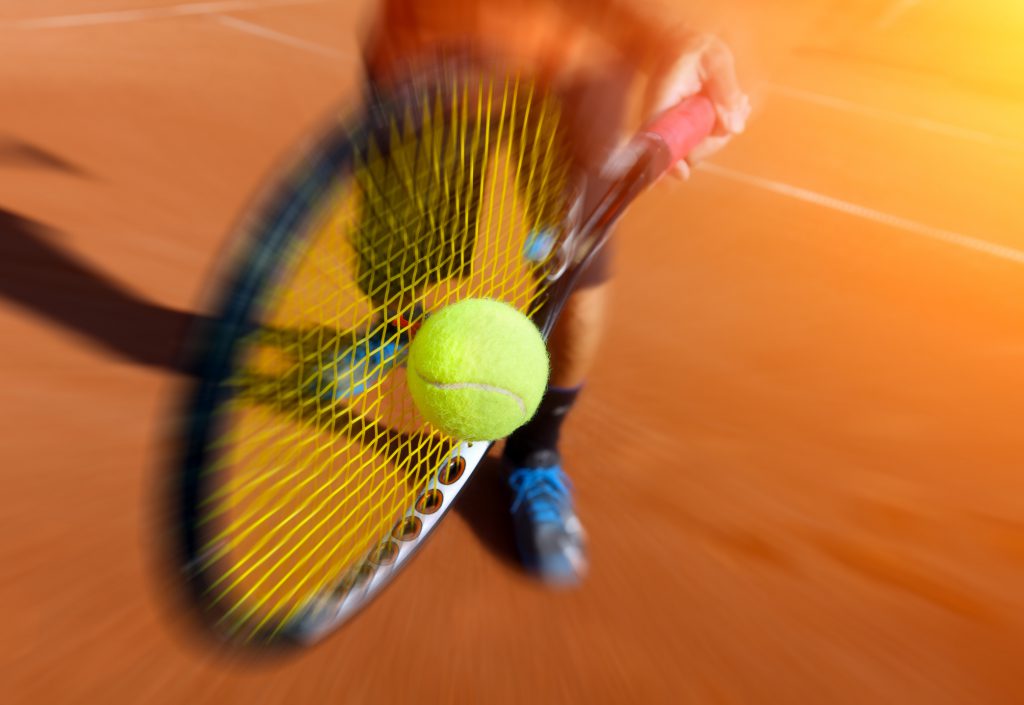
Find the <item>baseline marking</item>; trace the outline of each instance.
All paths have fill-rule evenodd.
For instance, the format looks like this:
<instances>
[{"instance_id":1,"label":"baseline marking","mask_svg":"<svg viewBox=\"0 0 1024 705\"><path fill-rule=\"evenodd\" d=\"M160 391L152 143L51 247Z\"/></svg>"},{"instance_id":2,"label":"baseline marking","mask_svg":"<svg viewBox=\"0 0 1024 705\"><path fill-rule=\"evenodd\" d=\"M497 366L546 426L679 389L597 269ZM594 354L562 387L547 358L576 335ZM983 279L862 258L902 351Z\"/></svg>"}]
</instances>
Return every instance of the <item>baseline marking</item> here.
<instances>
[{"instance_id":1,"label":"baseline marking","mask_svg":"<svg viewBox=\"0 0 1024 705\"><path fill-rule=\"evenodd\" d=\"M344 52L271 29L261 25L227 15L219 15L217 19L222 24L230 28L291 47L297 49L331 58L341 58L348 55Z\"/></svg>"},{"instance_id":2,"label":"baseline marking","mask_svg":"<svg viewBox=\"0 0 1024 705\"><path fill-rule=\"evenodd\" d=\"M952 137L1020 151L1024 151L1024 142L992 135L981 131L879 108L864 105L844 99L774 83L764 83L765 88L776 94L845 112L861 115Z\"/></svg>"},{"instance_id":3,"label":"baseline marking","mask_svg":"<svg viewBox=\"0 0 1024 705\"><path fill-rule=\"evenodd\" d=\"M826 208L933 240L979 252L1018 264L1024 264L1024 251L944 229L931 226L781 182L748 174L706 162L698 165L698 169L720 177L741 183L803 202Z\"/></svg>"},{"instance_id":4,"label":"baseline marking","mask_svg":"<svg viewBox=\"0 0 1024 705\"><path fill-rule=\"evenodd\" d=\"M908 12L921 3L921 0L893 0L885 9L875 22L875 28L878 30L886 30L890 28Z\"/></svg>"},{"instance_id":5,"label":"baseline marking","mask_svg":"<svg viewBox=\"0 0 1024 705\"><path fill-rule=\"evenodd\" d=\"M161 7L70 15L54 16L17 20L0 24L2 26L24 30L34 30L66 28L149 21L177 17L218 14L228 12L260 9L265 7L322 4L327 0L223 0L215 2L186 3Z\"/></svg>"}]
</instances>

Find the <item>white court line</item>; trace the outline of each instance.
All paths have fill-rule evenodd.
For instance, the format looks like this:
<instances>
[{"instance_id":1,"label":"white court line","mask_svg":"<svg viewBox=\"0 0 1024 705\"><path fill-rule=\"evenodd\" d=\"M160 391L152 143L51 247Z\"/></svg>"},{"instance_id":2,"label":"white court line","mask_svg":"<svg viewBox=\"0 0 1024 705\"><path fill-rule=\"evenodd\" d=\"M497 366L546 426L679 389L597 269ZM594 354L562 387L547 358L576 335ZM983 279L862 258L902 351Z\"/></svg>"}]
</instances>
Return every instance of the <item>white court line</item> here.
<instances>
[{"instance_id":1,"label":"white court line","mask_svg":"<svg viewBox=\"0 0 1024 705\"><path fill-rule=\"evenodd\" d=\"M840 98L773 83L764 83L764 87L776 94L845 112L861 115L956 138L1020 151L1024 151L1024 142L992 135L984 132L929 119L904 114L884 109L871 107Z\"/></svg>"},{"instance_id":2,"label":"white court line","mask_svg":"<svg viewBox=\"0 0 1024 705\"><path fill-rule=\"evenodd\" d=\"M744 173L706 162L699 165L698 169L718 176L797 200L905 231L923 237L979 252L1020 264L1024 264L1024 251L914 221L773 180Z\"/></svg>"},{"instance_id":3,"label":"white court line","mask_svg":"<svg viewBox=\"0 0 1024 705\"><path fill-rule=\"evenodd\" d=\"M920 4L921 0L893 0L885 9L875 22L875 28L878 30L886 30L890 28L904 15L916 6Z\"/></svg>"},{"instance_id":4,"label":"white court line","mask_svg":"<svg viewBox=\"0 0 1024 705\"><path fill-rule=\"evenodd\" d=\"M0 23L1 26L24 30L33 30L63 28L137 22L186 16L207 15L258 9L265 7L322 4L327 0L224 0L219 2L189 3L160 7L71 15L51 16Z\"/></svg>"},{"instance_id":5,"label":"white court line","mask_svg":"<svg viewBox=\"0 0 1024 705\"><path fill-rule=\"evenodd\" d=\"M220 15L217 20L222 24L233 29L283 44L298 49L332 58L339 58L348 55L344 52L265 27L261 25L225 15Z\"/></svg>"}]
</instances>

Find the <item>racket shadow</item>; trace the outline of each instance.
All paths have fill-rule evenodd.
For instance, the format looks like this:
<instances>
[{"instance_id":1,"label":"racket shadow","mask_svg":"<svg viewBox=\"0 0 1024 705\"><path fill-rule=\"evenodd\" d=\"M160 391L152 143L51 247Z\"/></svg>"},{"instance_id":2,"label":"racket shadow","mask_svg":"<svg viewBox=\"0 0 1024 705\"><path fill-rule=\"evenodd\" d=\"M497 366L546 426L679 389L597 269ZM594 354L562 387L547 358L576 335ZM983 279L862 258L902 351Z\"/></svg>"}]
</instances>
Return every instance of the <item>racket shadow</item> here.
<instances>
[{"instance_id":1,"label":"racket shadow","mask_svg":"<svg viewBox=\"0 0 1024 705\"><path fill-rule=\"evenodd\" d=\"M521 569L512 527L511 517L508 511L510 499L503 478L501 459L492 451L481 462L475 471L471 480L460 493L454 503L453 510L467 525L481 544L490 552L509 566Z\"/></svg>"}]
</instances>

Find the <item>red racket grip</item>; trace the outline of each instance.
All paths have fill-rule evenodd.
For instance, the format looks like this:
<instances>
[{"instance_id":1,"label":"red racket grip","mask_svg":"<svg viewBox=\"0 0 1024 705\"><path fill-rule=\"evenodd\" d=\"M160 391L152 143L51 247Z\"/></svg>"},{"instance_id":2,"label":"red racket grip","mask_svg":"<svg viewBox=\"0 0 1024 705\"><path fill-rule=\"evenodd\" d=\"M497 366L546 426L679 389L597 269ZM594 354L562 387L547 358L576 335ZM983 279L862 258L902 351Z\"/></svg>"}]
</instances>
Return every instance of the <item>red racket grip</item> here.
<instances>
[{"instance_id":1,"label":"red racket grip","mask_svg":"<svg viewBox=\"0 0 1024 705\"><path fill-rule=\"evenodd\" d=\"M695 95L686 99L679 104L663 112L651 121L643 131L663 142L668 149L671 157L670 165L686 158L696 146L711 134L717 119L715 108L711 100L703 95Z\"/></svg>"}]
</instances>

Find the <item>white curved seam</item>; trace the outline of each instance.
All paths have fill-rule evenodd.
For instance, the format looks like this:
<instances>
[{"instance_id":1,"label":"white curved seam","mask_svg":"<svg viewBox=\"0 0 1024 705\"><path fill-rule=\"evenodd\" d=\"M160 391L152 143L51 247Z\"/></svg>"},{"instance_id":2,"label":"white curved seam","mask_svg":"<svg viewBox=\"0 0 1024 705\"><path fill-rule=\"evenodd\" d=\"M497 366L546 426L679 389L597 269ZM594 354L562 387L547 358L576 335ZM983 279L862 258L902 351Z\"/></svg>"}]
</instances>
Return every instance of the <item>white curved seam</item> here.
<instances>
[{"instance_id":1,"label":"white curved seam","mask_svg":"<svg viewBox=\"0 0 1024 705\"><path fill-rule=\"evenodd\" d=\"M467 389L490 392L494 392L511 397L518 405L522 413L526 413L525 403L521 397L507 389L495 386L479 383L466 382L452 383L441 383L424 380L424 383L436 389L446 391L453 391Z\"/></svg>"}]
</instances>

